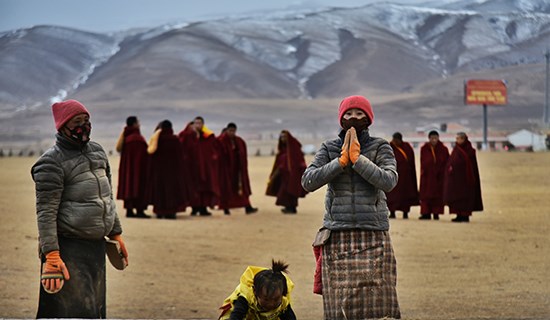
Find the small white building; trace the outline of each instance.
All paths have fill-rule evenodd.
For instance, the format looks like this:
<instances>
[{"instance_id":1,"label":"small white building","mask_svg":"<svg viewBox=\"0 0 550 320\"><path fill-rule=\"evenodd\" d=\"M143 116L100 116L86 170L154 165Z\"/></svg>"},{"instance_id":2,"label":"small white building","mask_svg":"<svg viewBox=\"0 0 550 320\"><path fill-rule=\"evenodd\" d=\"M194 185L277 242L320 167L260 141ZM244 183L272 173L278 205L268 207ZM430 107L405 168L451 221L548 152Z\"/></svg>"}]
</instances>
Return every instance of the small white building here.
<instances>
[{"instance_id":1,"label":"small white building","mask_svg":"<svg viewBox=\"0 0 550 320\"><path fill-rule=\"evenodd\" d=\"M522 129L507 136L508 141L512 144L519 149L525 149L532 148L533 151L541 151L546 150L545 140L546 138L544 135L538 134L525 129Z\"/></svg>"}]
</instances>

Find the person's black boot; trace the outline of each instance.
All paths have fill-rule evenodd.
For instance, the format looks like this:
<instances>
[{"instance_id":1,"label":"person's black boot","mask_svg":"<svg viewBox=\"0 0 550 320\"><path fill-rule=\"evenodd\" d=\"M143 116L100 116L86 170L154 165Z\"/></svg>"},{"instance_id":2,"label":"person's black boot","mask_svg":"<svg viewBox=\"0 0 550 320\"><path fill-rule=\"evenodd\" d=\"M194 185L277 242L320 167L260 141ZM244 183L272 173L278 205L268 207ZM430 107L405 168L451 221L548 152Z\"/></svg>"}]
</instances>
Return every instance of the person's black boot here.
<instances>
[{"instance_id":1,"label":"person's black boot","mask_svg":"<svg viewBox=\"0 0 550 320\"><path fill-rule=\"evenodd\" d=\"M224 209L224 214L226 215L230 215L230 210L228 209Z\"/></svg>"},{"instance_id":2,"label":"person's black boot","mask_svg":"<svg viewBox=\"0 0 550 320\"><path fill-rule=\"evenodd\" d=\"M165 219L174 220L176 219L176 214L174 213L172 214L166 214L164 217Z\"/></svg>"},{"instance_id":3,"label":"person's black boot","mask_svg":"<svg viewBox=\"0 0 550 320\"><path fill-rule=\"evenodd\" d=\"M429 214L420 214L422 215L418 218L421 220L431 220L431 215Z\"/></svg>"},{"instance_id":4,"label":"person's black boot","mask_svg":"<svg viewBox=\"0 0 550 320\"><path fill-rule=\"evenodd\" d=\"M127 209L126 217L129 218L133 218L137 216L134 214L132 209Z\"/></svg>"},{"instance_id":5,"label":"person's black boot","mask_svg":"<svg viewBox=\"0 0 550 320\"><path fill-rule=\"evenodd\" d=\"M198 207L192 207L192 211L190 215L192 216L196 216L199 211Z\"/></svg>"},{"instance_id":6,"label":"person's black boot","mask_svg":"<svg viewBox=\"0 0 550 320\"><path fill-rule=\"evenodd\" d=\"M457 215L456 218L455 218L450 221L459 223L461 222L464 222L463 216Z\"/></svg>"},{"instance_id":7,"label":"person's black boot","mask_svg":"<svg viewBox=\"0 0 550 320\"><path fill-rule=\"evenodd\" d=\"M389 217L391 219L395 219L396 218L395 213L394 211L391 211Z\"/></svg>"},{"instance_id":8,"label":"person's black boot","mask_svg":"<svg viewBox=\"0 0 550 320\"><path fill-rule=\"evenodd\" d=\"M408 219L408 212L404 212L403 215L403 219Z\"/></svg>"},{"instance_id":9,"label":"person's black boot","mask_svg":"<svg viewBox=\"0 0 550 320\"><path fill-rule=\"evenodd\" d=\"M250 205L245 208L245 213L248 214L252 214L257 212L258 210L258 208L255 208Z\"/></svg>"},{"instance_id":10,"label":"person's black boot","mask_svg":"<svg viewBox=\"0 0 550 320\"><path fill-rule=\"evenodd\" d=\"M439 220L439 214L433 214L433 219L435 220Z\"/></svg>"},{"instance_id":11,"label":"person's black boot","mask_svg":"<svg viewBox=\"0 0 550 320\"><path fill-rule=\"evenodd\" d=\"M296 207L286 207L281 210L281 211L286 214L296 214L297 212Z\"/></svg>"},{"instance_id":12,"label":"person's black boot","mask_svg":"<svg viewBox=\"0 0 550 320\"><path fill-rule=\"evenodd\" d=\"M199 212L201 216L210 216L212 215L208 210L207 212L207 207L200 207Z\"/></svg>"},{"instance_id":13,"label":"person's black boot","mask_svg":"<svg viewBox=\"0 0 550 320\"><path fill-rule=\"evenodd\" d=\"M151 218L148 214L147 216L143 210L138 210L135 216L137 218L147 219Z\"/></svg>"}]
</instances>

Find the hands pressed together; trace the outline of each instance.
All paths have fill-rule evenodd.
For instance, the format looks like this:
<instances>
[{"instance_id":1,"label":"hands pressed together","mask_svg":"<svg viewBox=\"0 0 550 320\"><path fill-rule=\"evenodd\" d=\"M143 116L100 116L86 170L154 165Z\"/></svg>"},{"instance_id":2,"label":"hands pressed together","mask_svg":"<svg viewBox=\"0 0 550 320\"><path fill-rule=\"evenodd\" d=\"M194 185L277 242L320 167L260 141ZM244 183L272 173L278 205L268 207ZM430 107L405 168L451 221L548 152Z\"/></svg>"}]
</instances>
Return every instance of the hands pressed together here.
<instances>
[{"instance_id":1,"label":"hands pressed together","mask_svg":"<svg viewBox=\"0 0 550 320\"><path fill-rule=\"evenodd\" d=\"M339 161L340 165L344 168L350 163L355 164L359 158L361 150L359 141L357 135L356 130L353 126L352 128L348 129L346 133L342 147L341 154Z\"/></svg>"}]
</instances>

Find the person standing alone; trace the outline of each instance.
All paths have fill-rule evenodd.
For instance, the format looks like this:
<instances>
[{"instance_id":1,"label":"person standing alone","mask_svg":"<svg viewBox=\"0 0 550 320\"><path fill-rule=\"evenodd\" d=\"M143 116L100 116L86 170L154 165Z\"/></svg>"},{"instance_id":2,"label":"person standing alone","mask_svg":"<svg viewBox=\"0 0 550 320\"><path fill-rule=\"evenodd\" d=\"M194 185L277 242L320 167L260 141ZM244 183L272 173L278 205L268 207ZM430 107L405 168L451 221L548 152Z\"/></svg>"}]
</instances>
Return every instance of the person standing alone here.
<instances>
[{"instance_id":1,"label":"person standing alone","mask_svg":"<svg viewBox=\"0 0 550 320\"><path fill-rule=\"evenodd\" d=\"M106 237L118 242L126 265L128 264L128 253L121 235L122 230L112 193L111 172L107 156L102 147L97 143L90 140L91 129L90 114L83 104L75 100L68 100L52 104L52 111L57 131L55 145L44 153L33 166L31 170L36 190L36 209L39 238L39 252L41 259L41 285L37 318L106 318Z\"/></svg>"},{"instance_id":2,"label":"person standing alone","mask_svg":"<svg viewBox=\"0 0 550 320\"><path fill-rule=\"evenodd\" d=\"M306 167L304 155L301 149L301 143L286 130L282 130L279 137L278 150L275 160L269 179L266 191L266 195L276 197L276 205L283 206L282 212L286 214L297 214L298 198L303 197L308 193L302 187L300 183L301 177Z\"/></svg>"},{"instance_id":3,"label":"person standing alone","mask_svg":"<svg viewBox=\"0 0 550 320\"><path fill-rule=\"evenodd\" d=\"M432 213L435 220L439 220L439 215L444 213L443 195L445 172L445 167L449 156L449 152L447 148L439 139L439 135L437 131L430 131L428 135L429 140L421 147L420 154L420 219L425 220L431 219Z\"/></svg>"},{"instance_id":4,"label":"person standing alone","mask_svg":"<svg viewBox=\"0 0 550 320\"><path fill-rule=\"evenodd\" d=\"M147 147L147 142L140 132L140 124L136 116L129 116L126 121L126 126L120 136L116 146L116 150L121 153L119 169L119 177L117 195L117 199L124 200L124 208L127 210L126 217L131 218L151 218L144 212L147 207L146 194L148 158Z\"/></svg>"},{"instance_id":5,"label":"person standing alone","mask_svg":"<svg viewBox=\"0 0 550 320\"><path fill-rule=\"evenodd\" d=\"M320 254L315 274L321 274L321 289L315 280L315 291L323 294L324 320L391 318L401 318L396 289L397 279L397 267L389 232L389 223L385 192L389 192L397 183L396 161L389 143L383 139L370 136L368 127L373 123L374 115L370 102L362 96L349 96L340 103L337 121L342 129L337 137L323 142L314 159L306 169L301 180L304 189L312 192L327 184L324 206L323 226L317 235L314 244L316 255Z\"/></svg>"}]
</instances>

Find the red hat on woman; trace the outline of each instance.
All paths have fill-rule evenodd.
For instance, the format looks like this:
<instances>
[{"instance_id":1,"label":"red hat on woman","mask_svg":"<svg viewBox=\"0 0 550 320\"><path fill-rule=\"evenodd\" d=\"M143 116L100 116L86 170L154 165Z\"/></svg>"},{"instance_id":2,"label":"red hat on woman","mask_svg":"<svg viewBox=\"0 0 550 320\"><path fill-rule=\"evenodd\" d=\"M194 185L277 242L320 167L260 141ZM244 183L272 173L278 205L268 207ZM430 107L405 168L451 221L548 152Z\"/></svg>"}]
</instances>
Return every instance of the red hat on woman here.
<instances>
[{"instance_id":1,"label":"red hat on woman","mask_svg":"<svg viewBox=\"0 0 550 320\"><path fill-rule=\"evenodd\" d=\"M76 100L66 100L68 101L57 102L52 105L52 111L54 119L56 129L58 130L64 126L70 119L77 115L85 113L89 116L91 115L83 104Z\"/></svg>"},{"instance_id":2,"label":"red hat on woman","mask_svg":"<svg viewBox=\"0 0 550 320\"><path fill-rule=\"evenodd\" d=\"M342 118L345 113L349 110L354 108L362 110L366 114L370 121L370 124L372 124L374 119L374 115L371 104L365 97L356 95L355 96L351 96L344 98L340 104L339 109L339 122L342 126Z\"/></svg>"}]
</instances>

